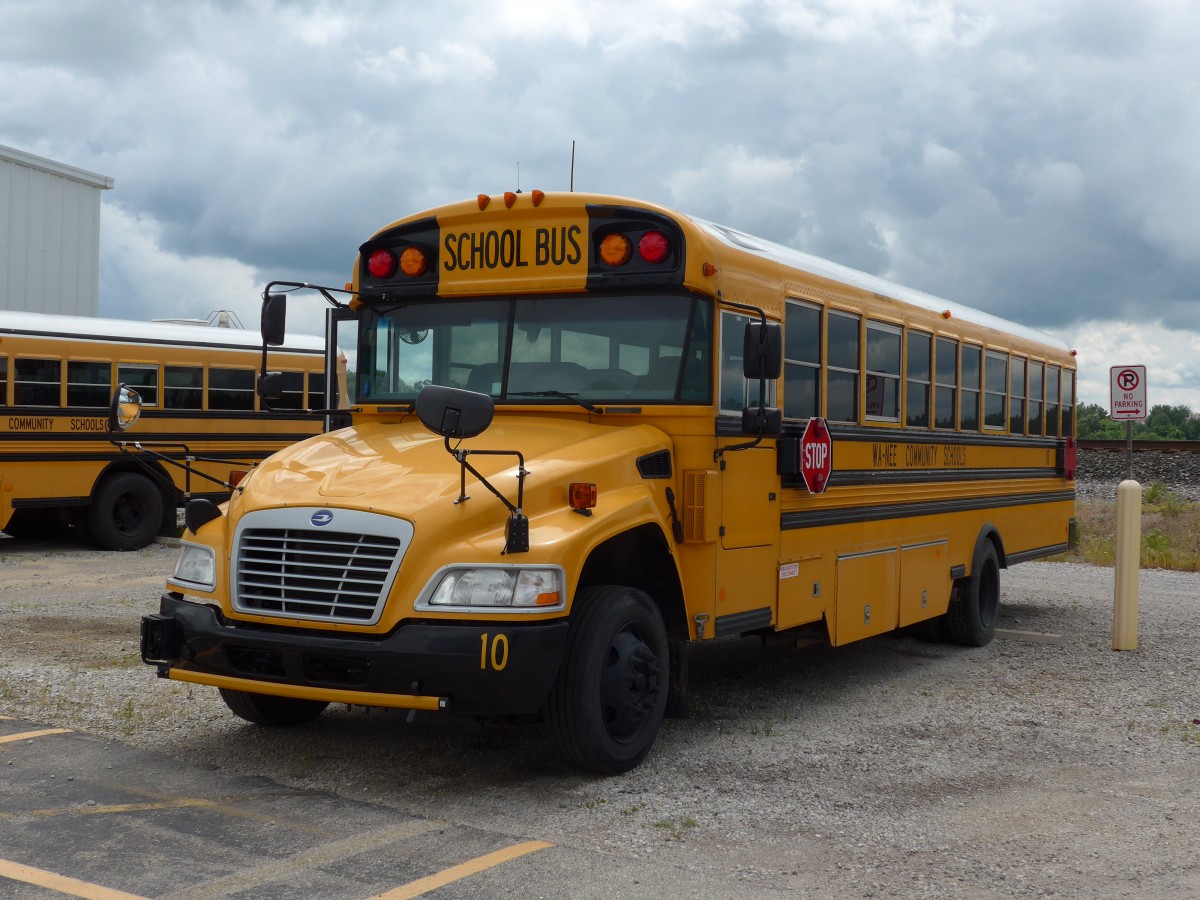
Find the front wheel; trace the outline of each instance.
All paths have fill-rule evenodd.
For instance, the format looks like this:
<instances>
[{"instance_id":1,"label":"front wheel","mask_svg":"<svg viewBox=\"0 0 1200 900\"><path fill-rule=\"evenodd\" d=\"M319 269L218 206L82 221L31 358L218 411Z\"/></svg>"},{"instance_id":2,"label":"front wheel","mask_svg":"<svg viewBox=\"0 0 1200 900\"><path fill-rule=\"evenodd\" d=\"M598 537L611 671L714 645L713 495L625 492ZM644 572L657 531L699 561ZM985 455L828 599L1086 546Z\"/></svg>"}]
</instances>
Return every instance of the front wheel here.
<instances>
[{"instance_id":1,"label":"front wheel","mask_svg":"<svg viewBox=\"0 0 1200 900\"><path fill-rule=\"evenodd\" d=\"M668 695L669 651L663 618L649 596L641 591L620 586L595 586L582 590L576 600L564 661L547 702L546 717L551 735L566 761L577 768L607 775L620 774L637 766L646 757L661 727Z\"/></svg>"},{"instance_id":2,"label":"front wheel","mask_svg":"<svg viewBox=\"0 0 1200 900\"><path fill-rule=\"evenodd\" d=\"M290 727L306 723L320 715L327 706L328 702L253 693L221 688L220 694L227 707L239 717L253 724L280 727Z\"/></svg>"},{"instance_id":3,"label":"front wheel","mask_svg":"<svg viewBox=\"0 0 1200 900\"><path fill-rule=\"evenodd\" d=\"M989 643L994 637L998 616L1000 592L999 560L994 545L986 539L979 550L971 576L960 585L957 596L951 603L945 619L946 627L952 640L961 645L981 647Z\"/></svg>"}]
</instances>

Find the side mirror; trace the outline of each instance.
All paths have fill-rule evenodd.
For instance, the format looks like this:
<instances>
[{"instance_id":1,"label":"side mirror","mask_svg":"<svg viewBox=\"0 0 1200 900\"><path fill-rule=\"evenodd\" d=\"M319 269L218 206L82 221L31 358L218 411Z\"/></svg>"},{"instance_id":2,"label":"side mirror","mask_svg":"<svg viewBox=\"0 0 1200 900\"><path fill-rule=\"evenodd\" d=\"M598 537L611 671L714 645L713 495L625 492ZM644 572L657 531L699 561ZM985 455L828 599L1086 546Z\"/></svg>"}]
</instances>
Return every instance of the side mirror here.
<instances>
[{"instance_id":1,"label":"side mirror","mask_svg":"<svg viewBox=\"0 0 1200 900\"><path fill-rule=\"evenodd\" d=\"M428 430L447 438L460 439L474 437L487 429L493 419L494 403L491 397L485 394L437 385L427 385L421 389L415 400L414 409L419 419Z\"/></svg>"},{"instance_id":2,"label":"side mirror","mask_svg":"<svg viewBox=\"0 0 1200 900\"><path fill-rule=\"evenodd\" d=\"M283 395L283 372L260 372L257 381L256 390L260 398L267 401L280 400Z\"/></svg>"},{"instance_id":3,"label":"side mirror","mask_svg":"<svg viewBox=\"0 0 1200 900\"><path fill-rule=\"evenodd\" d=\"M283 344L285 339L286 304L286 298L284 294L268 294L264 300L261 313L261 334L264 345L279 346Z\"/></svg>"},{"instance_id":4,"label":"side mirror","mask_svg":"<svg viewBox=\"0 0 1200 900\"><path fill-rule=\"evenodd\" d=\"M109 413L108 424L109 432L124 431L134 424L140 416L142 402L139 393L121 383L111 399Z\"/></svg>"},{"instance_id":5,"label":"side mirror","mask_svg":"<svg viewBox=\"0 0 1200 900\"><path fill-rule=\"evenodd\" d=\"M777 322L748 322L745 329L743 351L743 374L748 379L777 379L782 375L783 355L782 327Z\"/></svg>"}]
</instances>

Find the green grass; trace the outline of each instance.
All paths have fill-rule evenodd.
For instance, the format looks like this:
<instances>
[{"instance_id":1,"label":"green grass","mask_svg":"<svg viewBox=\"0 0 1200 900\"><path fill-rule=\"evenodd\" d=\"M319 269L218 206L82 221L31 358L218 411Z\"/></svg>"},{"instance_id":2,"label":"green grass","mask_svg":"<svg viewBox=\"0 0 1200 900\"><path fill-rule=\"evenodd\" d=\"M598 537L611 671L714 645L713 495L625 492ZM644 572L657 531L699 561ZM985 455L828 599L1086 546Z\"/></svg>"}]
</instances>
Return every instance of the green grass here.
<instances>
[{"instance_id":1,"label":"green grass","mask_svg":"<svg viewBox=\"0 0 1200 900\"><path fill-rule=\"evenodd\" d=\"M1142 501L1140 567L1200 572L1200 505L1178 495L1162 484L1155 482L1144 488ZM1080 531L1080 541L1076 556L1081 560L1095 565L1113 566L1116 553L1116 501L1080 501L1077 505L1077 519Z\"/></svg>"}]
</instances>

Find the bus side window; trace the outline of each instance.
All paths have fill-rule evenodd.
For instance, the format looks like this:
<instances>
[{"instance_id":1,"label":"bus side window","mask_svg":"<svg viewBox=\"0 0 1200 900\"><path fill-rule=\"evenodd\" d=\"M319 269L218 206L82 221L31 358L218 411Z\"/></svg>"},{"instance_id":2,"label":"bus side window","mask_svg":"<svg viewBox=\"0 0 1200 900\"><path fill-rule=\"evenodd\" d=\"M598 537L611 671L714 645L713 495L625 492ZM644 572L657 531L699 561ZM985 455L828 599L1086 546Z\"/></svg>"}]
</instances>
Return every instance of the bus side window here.
<instances>
[{"instance_id":1,"label":"bus side window","mask_svg":"<svg viewBox=\"0 0 1200 900\"><path fill-rule=\"evenodd\" d=\"M250 411L254 409L255 392L254 387L255 378L253 369L230 369L213 367L209 371L208 408L212 410L233 410Z\"/></svg>"},{"instance_id":2,"label":"bus side window","mask_svg":"<svg viewBox=\"0 0 1200 900\"><path fill-rule=\"evenodd\" d=\"M827 387L827 418L836 421L854 422L858 421L860 320L859 316L830 312L827 316L827 354L828 364Z\"/></svg>"},{"instance_id":3,"label":"bus side window","mask_svg":"<svg viewBox=\"0 0 1200 900\"><path fill-rule=\"evenodd\" d=\"M1031 362L1029 368L1029 410L1028 433L1032 435L1040 436L1043 431L1042 413L1043 409L1043 385L1044 363L1038 362Z\"/></svg>"},{"instance_id":4,"label":"bus side window","mask_svg":"<svg viewBox=\"0 0 1200 900\"><path fill-rule=\"evenodd\" d=\"M821 311L819 307L788 300L786 308L785 355L785 380L784 415L788 418L807 418L820 416L820 367Z\"/></svg>"},{"instance_id":5,"label":"bus side window","mask_svg":"<svg viewBox=\"0 0 1200 900\"><path fill-rule=\"evenodd\" d=\"M1008 354L988 350L984 355L984 429L1004 430L1007 420L1006 402L1008 386Z\"/></svg>"},{"instance_id":6,"label":"bus side window","mask_svg":"<svg viewBox=\"0 0 1200 900\"><path fill-rule=\"evenodd\" d=\"M960 429L966 431L980 431L979 409L980 405L981 366L982 347L964 344L961 351L961 390Z\"/></svg>"},{"instance_id":7,"label":"bus side window","mask_svg":"<svg viewBox=\"0 0 1200 900\"><path fill-rule=\"evenodd\" d=\"M26 358L19 358L15 360L14 375L14 406L60 406L61 360Z\"/></svg>"},{"instance_id":8,"label":"bus side window","mask_svg":"<svg viewBox=\"0 0 1200 900\"><path fill-rule=\"evenodd\" d=\"M159 372L157 366L142 364L118 364L117 384L124 384L137 391L141 398L143 407L153 408L158 406Z\"/></svg>"},{"instance_id":9,"label":"bus side window","mask_svg":"<svg viewBox=\"0 0 1200 900\"><path fill-rule=\"evenodd\" d=\"M1075 433L1075 421L1074 417L1075 399L1075 373L1065 369L1062 374L1062 437L1073 437Z\"/></svg>"},{"instance_id":10,"label":"bus side window","mask_svg":"<svg viewBox=\"0 0 1200 900\"><path fill-rule=\"evenodd\" d=\"M906 422L907 426L928 428L930 424L931 350L932 339L930 334L909 331L907 335L906 392Z\"/></svg>"},{"instance_id":11,"label":"bus side window","mask_svg":"<svg viewBox=\"0 0 1200 900\"><path fill-rule=\"evenodd\" d=\"M899 421L900 403L901 329L897 326L868 321L866 331L866 413L869 420Z\"/></svg>"},{"instance_id":12,"label":"bus side window","mask_svg":"<svg viewBox=\"0 0 1200 900\"><path fill-rule=\"evenodd\" d=\"M8 376L8 359L4 356L0 356L0 406L8 406L7 396Z\"/></svg>"},{"instance_id":13,"label":"bus side window","mask_svg":"<svg viewBox=\"0 0 1200 900\"><path fill-rule=\"evenodd\" d=\"M326 402L325 397L326 375L322 372L308 372L308 378L307 409L324 409ZM335 408L339 398L332 398Z\"/></svg>"},{"instance_id":14,"label":"bus side window","mask_svg":"<svg viewBox=\"0 0 1200 900\"><path fill-rule=\"evenodd\" d=\"M112 368L110 362L67 361L67 395L66 402L68 407L108 407L112 394Z\"/></svg>"},{"instance_id":15,"label":"bus side window","mask_svg":"<svg viewBox=\"0 0 1200 900\"><path fill-rule=\"evenodd\" d=\"M743 375L743 335L747 317L731 313L723 312L722 318L719 393L719 412L739 412L746 407L746 381Z\"/></svg>"},{"instance_id":16,"label":"bus side window","mask_svg":"<svg viewBox=\"0 0 1200 900\"><path fill-rule=\"evenodd\" d=\"M1060 368L1056 366L1048 366L1046 370L1046 402L1045 406L1046 422L1046 436L1058 436L1060 428L1059 385Z\"/></svg>"},{"instance_id":17,"label":"bus side window","mask_svg":"<svg viewBox=\"0 0 1200 900\"><path fill-rule=\"evenodd\" d=\"M170 409L199 410L203 408L202 368L187 366L166 366L164 370L164 407Z\"/></svg>"},{"instance_id":18,"label":"bus side window","mask_svg":"<svg viewBox=\"0 0 1200 900\"><path fill-rule=\"evenodd\" d=\"M1014 356L1011 361L1010 380L1010 410L1009 431L1013 434L1023 434L1025 429L1025 407L1026 389L1025 384L1026 362L1024 358Z\"/></svg>"},{"instance_id":19,"label":"bus side window","mask_svg":"<svg viewBox=\"0 0 1200 900\"><path fill-rule=\"evenodd\" d=\"M283 389L282 396L277 400L272 401L267 405L276 409L285 409L300 410L305 408L304 379L304 373L297 371L283 371Z\"/></svg>"},{"instance_id":20,"label":"bus side window","mask_svg":"<svg viewBox=\"0 0 1200 900\"><path fill-rule=\"evenodd\" d=\"M934 416L934 427L941 429L954 429L956 425L956 412L955 407L957 396L958 374L958 346L956 341L939 337L936 341L935 369L936 373Z\"/></svg>"}]
</instances>

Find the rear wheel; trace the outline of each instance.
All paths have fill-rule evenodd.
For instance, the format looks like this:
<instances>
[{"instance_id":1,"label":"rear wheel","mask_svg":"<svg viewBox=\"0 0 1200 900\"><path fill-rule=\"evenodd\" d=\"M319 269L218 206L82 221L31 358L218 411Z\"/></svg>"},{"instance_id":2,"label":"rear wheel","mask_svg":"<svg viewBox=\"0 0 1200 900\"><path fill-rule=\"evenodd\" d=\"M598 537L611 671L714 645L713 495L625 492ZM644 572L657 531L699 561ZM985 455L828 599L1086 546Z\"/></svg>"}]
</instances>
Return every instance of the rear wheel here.
<instances>
[{"instance_id":1,"label":"rear wheel","mask_svg":"<svg viewBox=\"0 0 1200 900\"><path fill-rule=\"evenodd\" d=\"M971 576L959 586L958 595L951 603L945 621L950 637L956 643L968 646L984 646L993 639L998 617L1000 590L999 562L995 548L991 541L984 540L980 547Z\"/></svg>"},{"instance_id":2,"label":"rear wheel","mask_svg":"<svg viewBox=\"0 0 1200 900\"><path fill-rule=\"evenodd\" d=\"M106 478L92 496L88 511L88 529L97 544L106 550L137 550L149 545L158 533L163 519L164 500L156 485L145 476L131 472L121 472Z\"/></svg>"},{"instance_id":3,"label":"rear wheel","mask_svg":"<svg viewBox=\"0 0 1200 900\"><path fill-rule=\"evenodd\" d=\"M595 586L582 590L577 598L564 661L547 703L547 720L552 737L565 759L577 768L609 775L618 774L636 767L647 756L660 728L667 700L669 675L669 653L665 627L660 613L649 596L639 590L618 586Z\"/></svg>"},{"instance_id":4,"label":"rear wheel","mask_svg":"<svg viewBox=\"0 0 1200 900\"><path fill-rule=\"evenodd\" d=\"M307 723L321 714L327 706L328 702L260 694L220 688L220 695L227 706L233 713L252 724L279 727L289 727Z\"/></svg>"}]
</instances>

